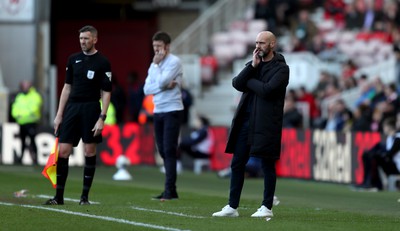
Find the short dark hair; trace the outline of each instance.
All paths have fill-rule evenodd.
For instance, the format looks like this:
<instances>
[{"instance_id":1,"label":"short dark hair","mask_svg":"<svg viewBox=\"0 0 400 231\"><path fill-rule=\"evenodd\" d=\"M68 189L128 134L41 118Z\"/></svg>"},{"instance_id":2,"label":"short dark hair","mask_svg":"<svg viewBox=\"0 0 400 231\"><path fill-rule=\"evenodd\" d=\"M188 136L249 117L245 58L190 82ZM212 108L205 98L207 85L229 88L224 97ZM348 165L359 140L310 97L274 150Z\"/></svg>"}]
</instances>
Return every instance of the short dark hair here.
<instances>
[{"instance_id":1,"label":"short dark hair","mask_svg":"<svg viewBox=\"0 0 400 231\"><path fill-rule=\"evenodd\" d=\"M170 44L171 42L171 38L169 34L165 32L160 31L156 33L155 33L152 38L152 41L161 41L165 43L166 44Z\"/></svg>"},{"instance_id":2,"label":"short dark hair","mask_svg":"<svg viewBox=\"0 0 400 231\"><path fill-rule=\"evenodd\" d=\"M87 25L83 27L79 30L79 33L88 32L90 32L92 35L97 36L98 32L96 28L90 25Z\"/></svg>"},{"instance_id":3,"label":"short dark hair","mask_svg":"<svg viewBox=\"0 0 400 231\"><path fill-rule=\"evenodd\" d=\"M396 118L392 117L389 117L385 119L383 123L383 124L388 126L392 128L395 128L396 126Z\"/></svg>"}]
</instances>

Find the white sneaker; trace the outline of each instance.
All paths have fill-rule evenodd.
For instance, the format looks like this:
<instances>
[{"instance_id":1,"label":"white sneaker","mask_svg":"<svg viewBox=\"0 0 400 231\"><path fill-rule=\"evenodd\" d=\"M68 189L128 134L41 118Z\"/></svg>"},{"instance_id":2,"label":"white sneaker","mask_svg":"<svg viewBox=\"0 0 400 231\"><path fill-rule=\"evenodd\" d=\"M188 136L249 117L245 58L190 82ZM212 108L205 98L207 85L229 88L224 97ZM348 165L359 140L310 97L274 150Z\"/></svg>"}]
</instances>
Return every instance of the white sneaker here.
<instances>
[{"instance_id":1,"label":"white sneaker","mask_svg":"<svg viewBox=\"0 0 400 231\"><path fill-rule=\"evenodd\" d=\"M221 211L213 213L212 216L215 217L238 217L239 215L238 211L236 211L238 210L233 208L228 205L224 206L226 207L223 207Z\"/></svg>"},{"instance_id":2,"label":"white sneaker","mask_svg":"<svg viewBox=\"0 0 400 231\"><path fill-rule=\"evenodd\" d=\"M274 196L273 201L273 205L275 206L279 205L280 201L277 196Z\"/></svg>"},{"instance_id":3,"label":"white sneaker","mask_svg":"<svg viewBox=\"0 0 400 231\"><path fill-rule=\"evenodd\" d=\"M251 215L251 217L273 217L273 213L272 210L268 209L266 206L262 205L256 212Z\"/></svg>"}]
</instances>

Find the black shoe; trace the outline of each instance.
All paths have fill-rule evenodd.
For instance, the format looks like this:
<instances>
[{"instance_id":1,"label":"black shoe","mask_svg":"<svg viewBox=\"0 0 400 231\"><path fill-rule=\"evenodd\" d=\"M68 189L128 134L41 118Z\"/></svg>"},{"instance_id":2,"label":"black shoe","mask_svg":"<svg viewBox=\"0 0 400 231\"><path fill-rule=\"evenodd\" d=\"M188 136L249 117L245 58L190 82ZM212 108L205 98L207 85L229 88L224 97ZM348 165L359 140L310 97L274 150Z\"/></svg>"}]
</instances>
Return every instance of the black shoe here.
<instances>
[{"instance_id":1,"label":"black shoe","mask_svg":"<svg viewBox=\"0 0 400 231\"><path fill-rule=\"evenodd\" d=\"M50 199L46 201L43 205L64 205L64 201L62 200L56 199L58 198L52 198L54 199Z\"/></svg>"},{"instance_id":2,"label":"black shoe","mask_svg":"<svg viewBox=\"0 0 400 231\"><path fill-rule=\"evenodd\" d=\"M163 196L164 192L163 191L160 195L152 197L152 200L160 200Z\"/></svg>"},{"instance_id":3,"label":"black shoe","mask_svg":"<svg viewBox=\"0 0 400 231\"><path fill-rule=\"evenodd\" d=\"M82 197L79 203L79 205L90 205L90 203L87 198L83 197Z\"/></svg>"},{"instance_id":4,"label":"black shoe","mask_svg":"<svg viewBox=\"0 0 400 231\"><path fill-rule=\"evenodd\" d=\"M162 193L158 196L153 197L152 199L155 200L170 200L179 199L177 192L176 191L174 192L168 193L164 192Z\"/></svg>"}]
</instances>

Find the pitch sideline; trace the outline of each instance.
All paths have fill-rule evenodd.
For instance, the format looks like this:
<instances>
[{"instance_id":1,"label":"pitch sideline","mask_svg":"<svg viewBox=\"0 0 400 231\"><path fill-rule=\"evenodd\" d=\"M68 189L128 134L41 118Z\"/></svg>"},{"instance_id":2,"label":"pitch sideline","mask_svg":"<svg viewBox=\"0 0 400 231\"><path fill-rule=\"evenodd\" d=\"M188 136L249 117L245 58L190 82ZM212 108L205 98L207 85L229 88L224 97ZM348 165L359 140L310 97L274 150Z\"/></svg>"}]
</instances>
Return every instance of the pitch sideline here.
<instances>
[{"instance_id":1,"label":"pitch sideline","mask_svg":"<svg viewBox=\"0 0 400 231\"><path fill-rule=\"evenodd\" d=\"M26 205L20 205L11 203L3 202L0 201L0 205L7 206L18 206L28 208L38 209L51 211L56 212L73 215L78 216L87 217L102 220L114 222L136 226L161 230L174 231L191 231L189 230L185 230L169 227L157 225L143 223L117 218L105 216L101 216L88 214L77 212L70 211L68 210L58 209L40 206Z\"/></svg>"},{"instance_id":2,"label":"pitch sideline","mask_svg":"<svg viewBox=\"0 0 400 231\"><path fill-rule=\"evenodd\" d=\"M48 195L40 194L33 197L48 199L52 198L52 196ZM64 198L64 201L68 201L75 202L79 203L80 200L69 198ZM100 202L91 201L90 199L90 203L93 204L100 204Z\"/></svg>"},{"instance_id":3,"label":"pitch sideline","mask_svg":"<svg viewBox=\"0 0 400 231\"><path fill-rule=\"evenodd\" d=\"M149 209L141 207L132 206L129 208L136 210L150 212L166 214L171 215L184 217L193 218L197 218L201 219L206 217L191 215L180 213L174 212L170 212L162 210Z\"/></svg>"}]
</instances>

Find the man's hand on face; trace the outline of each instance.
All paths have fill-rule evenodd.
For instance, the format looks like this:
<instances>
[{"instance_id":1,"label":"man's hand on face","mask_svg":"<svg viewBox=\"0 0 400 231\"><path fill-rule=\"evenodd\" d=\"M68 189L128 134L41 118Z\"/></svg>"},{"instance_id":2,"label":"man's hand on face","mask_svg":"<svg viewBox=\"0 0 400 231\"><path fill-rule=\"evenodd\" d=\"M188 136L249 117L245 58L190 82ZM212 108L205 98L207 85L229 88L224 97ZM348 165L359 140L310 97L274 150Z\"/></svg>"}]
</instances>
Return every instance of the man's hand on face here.
<instances>
[{"instance_id":1,"label":"man's hand on face","mask_svg":"<svg viewBox=\"0 0 400 231\"><path fill-rule=\"evenodd\" d=\"M153 63L158 64L164 59L166 52L165 50L159 50L161 51L157 51L154 56L153 59Z\"/></svg>"},{"instance_id":2,"label":"man's hand on face","mask_svg":"<svg viewBox=\"0 0 400 231\"><path fill-rule=\"evenodd\" d=\"M254 68L258 66L261 61L261 59L259 55L260 52L263 52L261 51L257 48L253 51L252 65Z\"/></svg>"}]
</instances>

